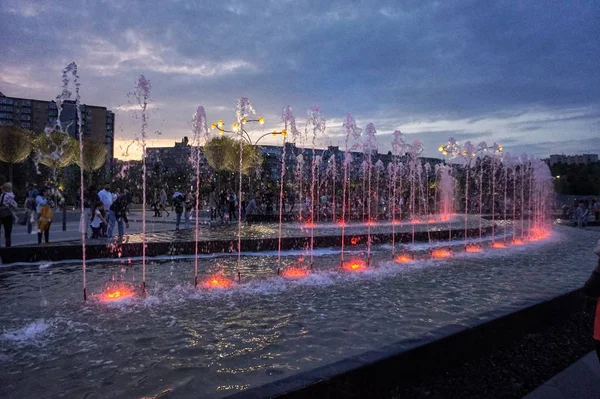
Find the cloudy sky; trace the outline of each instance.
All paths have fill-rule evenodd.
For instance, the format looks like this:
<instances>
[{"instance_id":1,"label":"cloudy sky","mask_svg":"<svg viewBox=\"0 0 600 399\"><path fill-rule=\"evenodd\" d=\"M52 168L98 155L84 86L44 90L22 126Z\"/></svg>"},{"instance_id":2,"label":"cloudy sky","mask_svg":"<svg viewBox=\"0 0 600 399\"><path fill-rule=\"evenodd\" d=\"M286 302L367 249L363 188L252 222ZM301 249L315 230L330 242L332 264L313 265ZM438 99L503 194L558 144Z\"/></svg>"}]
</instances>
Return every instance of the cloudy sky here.
<instances>
[{"instance_id":1,"label":"cloudy sky","mask_svg":"<svg viewBox=\"0 0 600 399\"><path fill-rule=\"evenodd\" d=\"M526 152L544 157L552 153L600 152L600 3L596 0L559 1L549 0L494 1L412 0L377 1L235 0L203 1L169 0L151 1L137 0L1 0L0 5L0 91L8 96L53 99L60 90L61 69L73 60L79 65L83 102L108 107L117 113L115 157L124 158L124 147L139 133L139 122L127 97L142 72L152 82L150 145L169 145L190 133L190 120L198 104L205 107L209 120L233 121L235 100L246 95L267 121L265 129L282 128L279 122L282 106L291 105L303 129L307 109L318 103L328 123L327 136L319 139L320 145L343 144L342 118L352 112L361 127L372 121L377 129L380 152L390 150L392 130L399 129L411 139L423 140L427 155L437 155L437 146L452 136L461 141L499 143L512 153ZM128 157L137 156L134 145Z\"/></svg>"}]
</instances>

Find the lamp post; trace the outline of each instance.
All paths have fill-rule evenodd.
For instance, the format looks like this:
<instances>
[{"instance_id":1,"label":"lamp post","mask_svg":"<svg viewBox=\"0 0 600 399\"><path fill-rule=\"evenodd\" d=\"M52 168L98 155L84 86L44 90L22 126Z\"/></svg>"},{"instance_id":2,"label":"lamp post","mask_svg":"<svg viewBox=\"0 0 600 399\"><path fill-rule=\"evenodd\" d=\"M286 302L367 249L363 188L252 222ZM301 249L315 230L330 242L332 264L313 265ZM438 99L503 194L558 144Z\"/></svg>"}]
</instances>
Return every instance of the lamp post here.
<instances>
[{"instance_id":1,"label":"lamp post","mask_svg":"<svg viewBox=\"0 0 600 399\"><path fill-rule=\"evenodd\" d=\"M252 122L257 122L262 125L264 122L264 117L260 117L255 120L251 120L243 119L241 124L233 123L230 131L224 128L224 120L219 120L216 122L211 124L211 129L216 129L221 135L226 133L229 134L234 134L239 136L248 144L253 146L257 146L259 141L265 137L270 136L268 135L276 136L278 135L287 136L287 132L284 128L280 131L273 130L275 131L263 134L259 137L253 142L252 139L244 127L247 123Z\"/></svg>"}]
</instances>

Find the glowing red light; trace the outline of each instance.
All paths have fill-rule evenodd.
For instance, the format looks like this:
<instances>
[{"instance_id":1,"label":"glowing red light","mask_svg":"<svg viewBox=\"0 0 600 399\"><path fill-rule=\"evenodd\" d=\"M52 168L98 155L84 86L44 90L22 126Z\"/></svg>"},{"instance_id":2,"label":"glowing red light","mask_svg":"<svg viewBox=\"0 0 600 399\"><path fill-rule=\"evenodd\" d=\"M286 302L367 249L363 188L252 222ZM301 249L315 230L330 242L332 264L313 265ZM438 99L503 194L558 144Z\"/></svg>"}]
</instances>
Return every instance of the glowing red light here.
<instances>
[{"instance_id":1,"label":"glowing red light","mask_svg":"<svg viewBox=\"0 0 600 399\"><path fill-rule=\"evenodd\" d=\"M134 296L135 292L129 287L125 286L113 287L109 287L106 291L102 293L100 297L102 301L107 302L117 301L132 297Z\"/></svg>"},{"instance_id":2,"label":"glowing red light","mask_svg":"<svg viewBox=\"0 0 600 399\"><path fill-rule=\"evenodd\" d=\"M338 221L340 222L337 222L337 225L341 227L344 226L348 225L344 222L342 221Z\"/></svg>"},{"instance_id":3,"label":"glowing red light","mask_svg":"<svg viewBox=\"0 0 600 399\"><path fill-rule=\"evenodd\" d=\"M501 249L507 248L505 243L503 242L497 241L492 243L492 248Z\"/></svg>"},{"instance_id":4,"label":"glowing red light","mask_svg":"<svg viewBox=\"0 0 600 399\"><path fill-rule=\"evenodd\" d=\"M440 220L443 221L449 221L451 219L452 215L453 214L444 214L440 215Z\"/></svg>"},{"instance_id":5,"label":"glowing red light","mask_svg":"<svg viewBox=\"0 0 600 399\"><path fill-rule=\"evenodd\" d=\"M393 220L392 223L394 225L398 225L402 223L398 220Z\"/></svg>"},{"instance_id":6,"label":"glowing red light","mask_svg":"<svg viewBox=\"0 0 600 399\"><path fill-rule=\"evenodd\" d=\"M232 280L229 279L221 275L214 275L206 279L202 285L206 288L228 288L232 286L233 284Z\"/></svg>"},{"instance_id":7,"label":"glowing red light","mask_svg":"<svg viewBox=\"0 0 600 399\"><path fill-rule=\"evenodd\" d=\"M304 223L303 228L315 228L316 226L316 224L309 222L305 224Z\"/></svg>"},{"instance_id":8,"label":"glowing red light","mask_svg":"<svg viewBox=\"0 0 600 399\"><path fill-rule=\"evenodd\" d=\"M435 258L444 258L449 257L453 254L452 253L450 250L442 248L437 248L439 249L434 249L431 254L432 257Z\"/></svg>"},{"instance_id":9,"label":"glowing red light","mask_svg":"<svg viewBox=\"0 0 600 399\"><path fill-rule=\"evenodd\" d=\"M436 221L436 219L434 218L429 218L428 221L430 223L435 223Z\"/></svg>"},{"instance_id":10,"label":"glowing red light","mask_svg":"<svg viewBox=\"0 0 600 399\"><path fill-rule=\"evenodd\" d=\"M524 243L524 241L522 239L516 238L512 240L512 244L515 245L523 245Z\"/></svg>"},{"instance_id":11,"label":"glowing red light","mask_svg":"<svg viewBox=\"0 0 600 399\"><path fill-rule=\"evenodd\" d=\"M421 220L417 218L414 218L410 220L410 223L416 224L421 222Z\"/></svg>"},{"instance_id":12,"label":"glowing red light","mask_svg":"<svg viewBox=\"0 0 600 399\"><path fill-rule=\"evenodd\" d=\"M351 244L353 245L357 245L359 241L359 237L352 237L351 240Z\"/></svg>"},{"instance_id":13,"label":"glowing red light","mask_svg":"<svg viewBox=\"0 0 600 399\"><path fill-rule=\"evenodd\" d=\"M367 270L367 268L364 262L360 261L350 261L343 266L344 269L351 272L361 272Z\"/></svg>"},{"instance_id":14,"label":"glowing red light","mask_svg":"<svg viewBox=\"0 0 600 399\"><path fill-rule=\"evenodd\" d=\"M471 253L476 253L481 252L482 249L481 248L479 245L467 245L465 251Z\"/></svg>"},{"instance_id":15,"label":"glowing red light","mask_svg":"<svg viewBox=\"0 0 600 399\"><path fill-rule=\"evenodd\" d=\"M282 275L285 277L295 279L303 278L309 275L309 271L305 269L297 267L290 267L283 270Z\"/></svg>"},{"instance_id":16,"label":"glowing red light","mask_svg":"<svg viewBox=\"0 0 600 399\"><path fill-rule=\"evenodd\" d=\"M365 224L365 225L370 226L375 226L378 224L375 221L371 220L372 221L367 221Z\"/></svg>"},{"instance_id":17,"label":"glowing red light","mask_svg":"<svg viewBox=\"0 0 600 399\"><path fill-rule=\"evenodd\" d=\"M396 255L395 261L399 263L406 263L413 262L413 258L406 254L402 254L397 256Z\"/></svg>"},{"instance_id":18,"label":"glowing red light","mask_svg":"<svg viewBox=\"0 0 600 399\"><path fill-rule=\"evenodd\" d=\"M550 232L547 230L541 228L535 227L531 229L531 234L529 239L532 241L535 241L547 238L550 236Z\"/></svg>"}]
</instances>

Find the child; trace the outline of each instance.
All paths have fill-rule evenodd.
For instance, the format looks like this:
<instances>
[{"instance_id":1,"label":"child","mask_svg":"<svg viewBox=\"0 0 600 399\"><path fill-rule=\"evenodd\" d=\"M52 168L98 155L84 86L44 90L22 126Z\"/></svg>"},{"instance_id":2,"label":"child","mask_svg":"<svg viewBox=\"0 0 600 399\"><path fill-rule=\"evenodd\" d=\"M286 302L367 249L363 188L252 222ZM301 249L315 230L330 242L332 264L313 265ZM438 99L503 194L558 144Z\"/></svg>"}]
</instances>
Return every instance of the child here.
<instances>
[{"instance_id":1,"label":"child","mask_svg":"<svg viewBox=\"0 0 600 399\"><path fill-rule=\"evenodd\" d=\"M103 215L104 207L103 202L97 201L92 211L92 219L90 225L92 232L92 239L96 239L102 237L102 223L107 223L106 219Z\"/></svg>"},{"instance_id":2,"label":"child","mask_svg":"<svg viewBox=\"0 0 600 399\"><path fill-rule=\"evenodd\" d=\"M596 352L600 361L600 258L598 264L596 268L592 273L584 287L584 291L586 295L597 298L595 318L594 329L594 334L593 336L596 342ZM600 257L600 237L596 243L594 249L594 253Z\"/></svg>"}]
</instances>

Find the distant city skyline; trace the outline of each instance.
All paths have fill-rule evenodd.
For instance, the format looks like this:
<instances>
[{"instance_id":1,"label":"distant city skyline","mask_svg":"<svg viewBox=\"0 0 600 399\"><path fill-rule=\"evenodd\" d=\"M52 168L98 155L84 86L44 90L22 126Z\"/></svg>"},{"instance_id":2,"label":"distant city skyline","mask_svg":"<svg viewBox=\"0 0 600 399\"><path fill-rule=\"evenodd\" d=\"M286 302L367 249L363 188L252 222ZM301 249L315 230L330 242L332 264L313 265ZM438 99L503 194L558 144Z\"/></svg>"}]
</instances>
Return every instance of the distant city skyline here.
<instances>
[{"instance_id":1,"label":"distant city skyline","mask_svg":"<svg viewBox=\"0 0 600 399\"><path fill-rule=\"evenodd\" d=\"M148 146L169 146L184 136L191 136L191 118L198 104L205 107L209 120L233 121L235 100L246 95L267 123L250 135L281 128L279 117L282 107L291 104L302 131L307 108L319 104L328 124L327 137L318 138L318 146L344 145L342 119L351 112L362 129L371 122L376 125L380 153L390 150L393 130L400 129L409 140L422 140L426 156L437 156L437 146L452 137L460 141L499 143L511 154L527 153L545 158L552 154L600 153L600 75L596 72L600 51L598 39L600 4L591 0L565 3L523 2L516 3L380 1L316 3L305 1L263 3L252 1L193 2L92 1L82 5L78 1L6 0L0 4L0 32L3 38L0 91L11 97L52 99L61 91L61 69L72 61L78 63L83 103L102 104L116 113L115 158L139 159L142 151L134 140L139 131L139 121L127 96L141 72L152 82ZM281 144L281 137L267 139L264 144Z\"/></svg>"}]
</instances>

